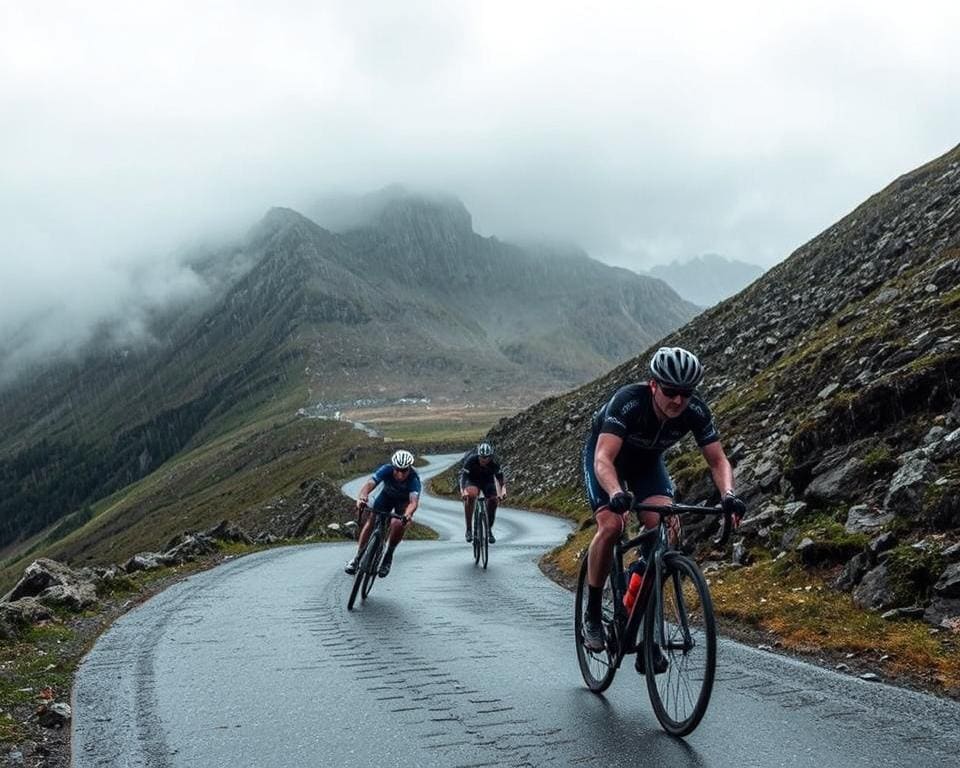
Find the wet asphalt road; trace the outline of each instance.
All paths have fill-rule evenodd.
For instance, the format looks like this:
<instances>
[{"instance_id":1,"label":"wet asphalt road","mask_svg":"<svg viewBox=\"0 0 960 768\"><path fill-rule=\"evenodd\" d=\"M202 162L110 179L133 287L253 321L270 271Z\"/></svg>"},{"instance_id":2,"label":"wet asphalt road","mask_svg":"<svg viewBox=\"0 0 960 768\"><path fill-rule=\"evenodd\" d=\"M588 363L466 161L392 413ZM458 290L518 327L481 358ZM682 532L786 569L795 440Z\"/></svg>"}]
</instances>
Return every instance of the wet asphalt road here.
<instances>
[{"instance_id":1,"label":"wet asphalt road","mask_svg":"<svg viewBox=\"0 0 960 768\"><path fill-rule=\"evenodd\" d=\"M416 515L442 534L439 542L405 542L398 550L391 576L377 583L368 601L352 613L345 606L351 579L341 572L354 544L288 547L244 557L178 583L120 619L98 642L78 671L74 694L74 766L230 767L353 766L728 766L941 766L955 764L960 750L960 705L827 671L726 641L720 645L718 677L709 711L699 728L683 742L662 733L649 705L643 681L630 667L623 667L604 698L583 688L573 648L571 595L539 574L535 559L569 532L566 522L510 509L499 513L487 572L473 566L471 548L462 541L462 506L427 497Z\"/></svg>"}]
</instances>

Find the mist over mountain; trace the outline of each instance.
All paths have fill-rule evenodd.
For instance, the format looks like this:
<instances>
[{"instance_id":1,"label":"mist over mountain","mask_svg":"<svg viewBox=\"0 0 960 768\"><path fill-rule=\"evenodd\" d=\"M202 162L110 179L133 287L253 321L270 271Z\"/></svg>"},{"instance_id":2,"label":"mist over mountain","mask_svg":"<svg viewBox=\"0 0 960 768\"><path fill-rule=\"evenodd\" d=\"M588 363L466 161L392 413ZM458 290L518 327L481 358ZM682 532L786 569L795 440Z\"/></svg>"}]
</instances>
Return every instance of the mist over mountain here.
<instances>
[{"instance_id":1,"label":"mist over mountain","mask_svg":"<svg viewBox=\"0 0 960 768\"><path fill-rule=\"evenodd\" d=\"M206 288L194 302L185 300L145 313L140 334L116 337L107 323L88 346L66 359L38 364L0 390L0 547L145 476L187 447L200 445L221 432L270 413L292 414L302 407L334 410L357 402L388 404L409 394L441 403L523 405L591 378L690 319L698 311L660 280L604 265L580 251L532 251L475 234L467 208L452 196L426 196L392 188L377 196L343 233L332 232L290 208L272 208L241 242L196 253L187 266Z\"/></svg>"},{"instance_id":2,"label":"mist over mountain","mask_svg":"<svg viewBox=\"0 0 960 768\"><path fill-rule=\"evenodd\" d=\"M710 307L737 293L763 274L763 269L759 266L741 261L729 259L716 254L705 254L685 261L674 261L668 264L654 266L649 270L649 274L663 280L686 299L700 306Z\"/></svg>"}]
</instances>

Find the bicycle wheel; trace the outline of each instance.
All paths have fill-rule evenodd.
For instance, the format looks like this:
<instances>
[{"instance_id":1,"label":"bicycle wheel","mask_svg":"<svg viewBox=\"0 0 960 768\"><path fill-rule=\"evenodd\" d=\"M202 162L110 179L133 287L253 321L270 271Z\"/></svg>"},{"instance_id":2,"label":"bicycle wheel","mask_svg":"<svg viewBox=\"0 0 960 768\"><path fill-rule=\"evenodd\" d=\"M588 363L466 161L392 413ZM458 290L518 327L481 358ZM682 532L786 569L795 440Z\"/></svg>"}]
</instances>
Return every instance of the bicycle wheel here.
<instances>
[{"instance_id":1,"label":"bicycle wheel","mask_svg":"<svg viewBox=\"0 0 960 768\"><path fill-rule=\"evenodd\" d=\"M480 499L475 502L472 523L472 539L474 559L475 564L479 563L481 554L480 543Z\"/></svg>"},{"instance_id":2,"label":"bicycle wheel","mask_svg":"<svg viewBox=\"0 0 960 768\"><path fill-rule=\"evenodd\" d=\"M608 638L607 648L602 651L590 651L583 644L583 616L587 606L588 596L588 558L584 555L578 579L575 606L575 639L578 663L585 683L590 690L596 693L600 693L606 690L612 682L616 671L615 664L616 650L610 640L613 636L612 627L614 621L613 594L610 578L606 579L603 592L602 619Z\"/></svg>"},{"instance_id":3,"label":"bicycle wheel","mask_svg":"<svg viewBox=\"0 0 960 768\"><path fill-rule=\"evenodd\" d=\"M652 593L645 612L643 633L647 689L657 718L667 732L676 736L686 736L696 728L706 711L714 682L716 658L716 629L712 602L706 582L697 565L687 557L672 553L665 558L660 594ZM658 643L669 664L665 673L655 675L653 642Z\"/></svg>"},{"instance_id":4,"label":"bicycle wheel","mask_svg":"<svg viewBox=\"0 0 960 768\"><path fill-rule=\"evenodd\" d=\"M488 537L489 527L485 501L481 502L479 518L481 543L480 545L480 555L483 569L487 569L489 553L489 544Z\"/></svg>"},{"instance_id":5,"label":"bicycle wheel","mask_svg":"<svg viewBox=\"0 0 960 768\"><path fill-rule=\"evenodd\" d=\"M359 563L350 592L347 605L348 610L353 610L357 595L360 591L366 574L365 564L368 553L371 551L371 545L373 541L371 537L359 559Z\"/></svg>"},{"instance_id":6,"label":"bicycle wheel","mask_svg":"<svg viewBox=\"0 0 960 768\"><path fill-rule=\"evenodd\" d=\"M365 600L371 591L379 569L383 551L382 537L378 535L375 535L374 547L368 547L370 551L370 556L360 563L364 574L361 592L362 599Z\"/></svg>"}]
</instances>

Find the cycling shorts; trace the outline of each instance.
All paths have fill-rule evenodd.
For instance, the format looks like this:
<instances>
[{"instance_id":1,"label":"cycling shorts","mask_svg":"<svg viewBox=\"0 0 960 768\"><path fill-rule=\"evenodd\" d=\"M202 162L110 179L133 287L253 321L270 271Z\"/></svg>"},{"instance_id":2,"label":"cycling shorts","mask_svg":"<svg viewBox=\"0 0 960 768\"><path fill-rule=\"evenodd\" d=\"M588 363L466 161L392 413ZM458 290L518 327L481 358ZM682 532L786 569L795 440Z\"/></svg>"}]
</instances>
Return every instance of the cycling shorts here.
<instances>
[{"instance_id":1,"label":"cycling shorts","mask_svg":"<svg viewBox=\"0 0 960 768\"><path fill-rule=\"evenodd\" d=\"M651 451L648 456L633 463L628 474L620 474L621 483L640 501L655 495L666 496L673 499L675 490L664 461L662 452ZM591 432L585 442L582 454L582 467L584 483L589 501L593 512L609 504L609 496L599 483L594 470L594 458L598 437Z\"/></svg>"}]
</instances>

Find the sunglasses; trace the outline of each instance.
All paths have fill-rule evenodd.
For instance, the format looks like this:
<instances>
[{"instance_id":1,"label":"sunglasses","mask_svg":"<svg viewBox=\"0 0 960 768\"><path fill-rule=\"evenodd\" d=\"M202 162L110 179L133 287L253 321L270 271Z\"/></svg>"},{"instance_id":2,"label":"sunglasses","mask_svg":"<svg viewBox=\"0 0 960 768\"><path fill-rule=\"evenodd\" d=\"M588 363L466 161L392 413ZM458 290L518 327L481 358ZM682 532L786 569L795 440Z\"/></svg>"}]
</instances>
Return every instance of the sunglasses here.
<instances>
[{"instance_id":1,"label":"sunglasses","mask_svg":"<svg viewBox=\"0 0 960 768\"><path fill-rule=\"evenodd\" d=\"M406 474L410 472L410 468L394 468L394 471L401 474Z\"/></svg>"},{"instance_id":2,"label":"sunglasses","mask_svg":"<svg viewBox=\"0 0 960 768\"><path fill-rule=\"evenodd\" d=\"M688 398L692 396L694 390L690 389L677 388L661 384L659 388L664 396L670 399L680 396L684 398Z\"/></svg>"}]
</instances>

